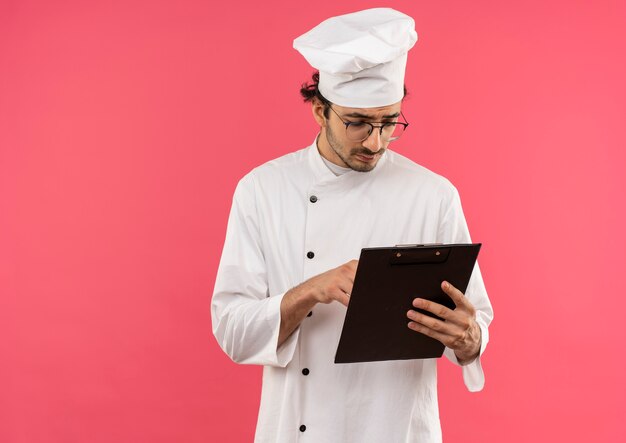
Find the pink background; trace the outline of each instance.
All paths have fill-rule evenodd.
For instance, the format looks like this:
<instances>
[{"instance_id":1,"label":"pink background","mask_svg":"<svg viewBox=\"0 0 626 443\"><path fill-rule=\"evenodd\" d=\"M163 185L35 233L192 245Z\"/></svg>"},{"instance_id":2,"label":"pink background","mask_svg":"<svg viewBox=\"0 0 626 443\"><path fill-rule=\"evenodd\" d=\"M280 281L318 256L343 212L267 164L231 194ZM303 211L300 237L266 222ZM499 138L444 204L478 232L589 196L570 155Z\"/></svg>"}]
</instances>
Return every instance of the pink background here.
<instances>
[{"instance_id":1,"label":"pink background","mask_svg":"<svg viewBox=\"0 0 626 443\"><path fill-rule=\"evenodd\" d=\"M211 334L209 305L232 195L236 181L257 164L310 144L317 132L308 107L300 102L298 87L313 71L290 45L294 38L329 16L380 5L371 1L294 2L124 1L103 2L4 0L0 2L0 441L4 443L49 442L245 442L253 439L260 389L261 368L237 366L223 355ZM395 149L448 178L459 188L473 239L485 243L479 259L496 314L484 363L488 381L482 393L466 392L458 368L443 360L440 366L440 412L446 442L619 441L623 436L626 361L623 278L625 269L626 3L622 1L459 1L395 1L392 6L414 17L420 39L410 55L406 81L410 93L403 110L412 127Z\"/></svg>"}]
</instances>

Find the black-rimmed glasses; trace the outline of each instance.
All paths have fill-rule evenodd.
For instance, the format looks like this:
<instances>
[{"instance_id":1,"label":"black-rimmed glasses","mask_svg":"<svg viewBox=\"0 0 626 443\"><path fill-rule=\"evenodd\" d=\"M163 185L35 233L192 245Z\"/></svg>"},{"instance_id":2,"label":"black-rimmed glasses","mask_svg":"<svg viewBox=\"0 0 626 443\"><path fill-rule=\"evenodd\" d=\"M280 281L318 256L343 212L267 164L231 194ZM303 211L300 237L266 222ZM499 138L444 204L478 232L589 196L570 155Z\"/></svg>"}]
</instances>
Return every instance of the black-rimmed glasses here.
<instances>
[{"instance_id":1,"label":"black-rimmed glasses","mask_svg":"<svg viewBox=\"0 0 626 443\"><path fill-rule=\"evenodd\" d=\"M401 111L400 113L405 122L363 122L365 121L352 122L343 120L339 114L330 106L330 108L338 117L342 121L346 128L346 137L352 141L358 142L365 140L369 137L375 128L380 129L380 136L383 141L390 142L398 139L403 133L409 124Z\"/></svg>"}]
</instances>

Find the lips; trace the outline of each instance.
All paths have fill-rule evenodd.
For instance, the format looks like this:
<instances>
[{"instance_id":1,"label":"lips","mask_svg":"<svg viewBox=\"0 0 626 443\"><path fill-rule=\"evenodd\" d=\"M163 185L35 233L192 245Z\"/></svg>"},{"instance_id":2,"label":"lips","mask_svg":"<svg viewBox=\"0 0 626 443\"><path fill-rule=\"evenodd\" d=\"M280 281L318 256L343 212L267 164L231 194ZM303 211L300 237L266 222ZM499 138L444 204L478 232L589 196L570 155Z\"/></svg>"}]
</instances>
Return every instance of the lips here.
<instances>
[{"instance_id":1,"label":"lips","mask_svg":"<svg viewBox=\"0 0 626 443\"><path fill-rule=\"evenodd\" d=\"M367 155L362 154L358 154L356 155L357 159L358 159L363 162L372 162L376 157L376 155L369 156Z\"/></svg>"}]
</instances>

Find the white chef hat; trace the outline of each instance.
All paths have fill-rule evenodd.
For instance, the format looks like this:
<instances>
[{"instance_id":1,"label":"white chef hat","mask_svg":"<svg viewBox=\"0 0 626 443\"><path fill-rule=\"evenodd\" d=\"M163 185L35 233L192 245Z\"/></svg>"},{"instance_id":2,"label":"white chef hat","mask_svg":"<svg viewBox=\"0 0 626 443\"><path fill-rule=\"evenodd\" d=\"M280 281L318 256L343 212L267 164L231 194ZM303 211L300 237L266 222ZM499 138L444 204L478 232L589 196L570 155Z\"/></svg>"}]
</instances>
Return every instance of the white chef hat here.
<instances>
[{"instance_id":1,"label":"white chef hat","mask_svg":"<svg viewBox=\"0 0 626 443\"><path fill-rule=\"evenodd\" d=\"M374 8L327 19L311 30L294 40L293 47L300 52L313 67L319 70L319 91L329 101L341 106L363 108L385 106L401 101L404 95L404 77L408 50L414 46L417 36L412 18L391 8Z\"/></svg>"}]
</instances>

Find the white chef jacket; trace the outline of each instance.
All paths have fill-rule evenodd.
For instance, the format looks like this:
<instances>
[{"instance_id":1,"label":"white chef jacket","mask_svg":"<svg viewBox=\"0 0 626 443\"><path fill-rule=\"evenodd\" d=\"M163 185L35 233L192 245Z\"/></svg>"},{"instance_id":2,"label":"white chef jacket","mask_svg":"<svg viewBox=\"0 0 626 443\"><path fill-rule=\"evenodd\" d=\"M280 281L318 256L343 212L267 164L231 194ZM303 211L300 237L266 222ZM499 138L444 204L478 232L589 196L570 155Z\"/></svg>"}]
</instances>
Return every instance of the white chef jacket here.
<instances>
[{"instance_id":1,"label":"white chef jacket","mask_svg":"<svg viewBox=\"0 0 626 443\"><path fill-rule=\"evenodd\" d=\"M310 147L288 154L254 169L239 182L235 192L212 302L212 330L223 350L237 363L264 365L262 391L255 442L365 443L370 442L440 442L441 435L437 398L437 359L335 364L334 358L346 310L340 303L318 304L286 341L278 348L281 299L286 292L307 279L359 257L361 248L426 243L471 243L457 190L448 180L388 149L371 172L351 171L337 177L327 168L314 142ZM477 263L465 294L477 309L476 319L482 331L481 355L488 341L488 329L493 313ZM469 391L481 390L485 381L479 358L461 369ZM447 347L443 353L454 363L459 364L453 351Z\"/></svg>"}]
</instances>

